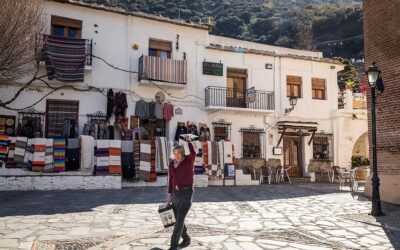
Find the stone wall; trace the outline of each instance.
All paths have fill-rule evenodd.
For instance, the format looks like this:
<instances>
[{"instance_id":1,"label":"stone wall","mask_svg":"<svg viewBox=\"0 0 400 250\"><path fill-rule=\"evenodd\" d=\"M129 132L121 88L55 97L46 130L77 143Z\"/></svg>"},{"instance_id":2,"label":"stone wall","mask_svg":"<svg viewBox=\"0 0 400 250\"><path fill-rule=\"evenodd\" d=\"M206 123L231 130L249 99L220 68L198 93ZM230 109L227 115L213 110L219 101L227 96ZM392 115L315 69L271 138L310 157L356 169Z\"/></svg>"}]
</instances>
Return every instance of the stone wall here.
<instances>
[{"instance_id":1,"label":"stone wall","mask_svg":"<svg viewBox=\"0 0 400 250\"><path fill-rule=\"evenodd\" d=\"M400 186L400 114L399 110L400 100L400 90L399 86L400 78L400 45L399 47L400 35L399 29L400 21L400 15L397 14L400 7L400 1L386 0L364 0L363 5L364 31L365 50L366 66L369 66L374 60L382 73L382 77L385 87L385 91L381 94L377 94L377 105L376 109L377 119L377 135L378 171L381 179L380 188L381 200L400 204L400 196L393 190L399 190ZM371 114L369 110L369 138L371 138ZM365 191L367 195L371 195L371 190L368 186ZM368 92L368 107L370 107L370 92ZM370 150L372 150L371 139L370 141Z\"/></svg>"}]
</instances>

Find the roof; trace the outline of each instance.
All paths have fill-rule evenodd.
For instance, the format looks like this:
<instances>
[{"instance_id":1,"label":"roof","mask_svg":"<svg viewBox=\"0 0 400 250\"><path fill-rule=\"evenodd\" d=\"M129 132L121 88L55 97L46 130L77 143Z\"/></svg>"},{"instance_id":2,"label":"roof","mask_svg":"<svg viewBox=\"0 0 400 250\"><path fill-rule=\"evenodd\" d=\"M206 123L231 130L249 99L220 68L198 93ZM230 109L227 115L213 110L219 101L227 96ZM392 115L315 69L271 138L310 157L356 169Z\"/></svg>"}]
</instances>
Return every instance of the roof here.
<instances>
[{"instance_id":1,"label":"roof","mask_svg":"<svg viewBox=\"0 0 400 250\"><path fill-rule=\"evenodd\" d=\"M275 57L288 58L312 61L326 63L340 65L344 65L339 62L340 61L330 59L328 58L316 57L299 55L291 54L283 54L277 53L274 51L263 50L255 49L251 49L240 47L228 46L224 46L217 44L210 44L205 48L229 52L242 53L271 56Z\"/></svg>"},{"instance_id":2,"label":"roof","mask_svg":"<svg viewBox=\"0 0 400 250\"><path fill-rule=\"evenodd\" d=\"M127 11L121 8L115 7L106 6L93 3L89 3L77 0L45 0L48 1L57 2L65 4L69 4L83 7L115 13L125 15L143 18L162 22L167 23L195 28L197 29L208 30L208 31L212 29L212 25L206 24L199 24L188 21L182 20L171 19L166 17L155 15L148 14L141 12Z\"/></svg>"}]
</instances>

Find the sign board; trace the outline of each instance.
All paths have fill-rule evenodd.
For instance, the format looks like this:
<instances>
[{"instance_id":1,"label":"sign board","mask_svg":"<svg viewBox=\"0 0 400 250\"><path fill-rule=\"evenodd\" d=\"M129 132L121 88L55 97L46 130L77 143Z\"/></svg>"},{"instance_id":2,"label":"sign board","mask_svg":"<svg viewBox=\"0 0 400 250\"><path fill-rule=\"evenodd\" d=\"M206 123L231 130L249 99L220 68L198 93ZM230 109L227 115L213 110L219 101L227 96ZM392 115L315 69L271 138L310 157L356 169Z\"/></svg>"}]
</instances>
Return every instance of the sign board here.
<instances>
[{"instance_id":1,"label":"sign board","mask_svg":"<svg viewBox=\"0 0 400 250\"><path fill-rule=\"evenodd\" d=\"M183 110L181 108L177 108L176 110L175 108L175 115L182 115L183 114Z\"/></svg>"},{"instance_id":2,"label":"sign board","mask_svg":"<svg viewBox=\"0 0 400 250\"><path fill-rule=\"evenodd\" d=\"M282 155L282 147L273 147L273 154L276 155Z\"/></svg>"},{"instance_id":3,"label":"sign board","mask_svg":"<svg viewBox=\"0 0 400 250\"><path fill-rule=\"evenodd\" d=\"M255 101L256 99L256 91L254 87L252 87L246 91L246 103L250 103Z\"/></svg>"},{"instance_id":4,"label":"sign board","mask_svg":"<svg viewBox=\"0 0 400 250\"><path fill-rule=\"evenodd\" d=\"M203 62L203 73L204 75L208 75L223 76L223 64L221 63Z\"/></svg>"},{"instance_id":5,"label":"sign board","mask_svg":"<svg viewBox=\"0 0 400 250\"><path fill-rule=\"evenodd\" d=\"M235 165L233 164L225 164L224 173L224 177L227 179L231 178L234 179L235 177Z\"/></svg>"}]
</instances>

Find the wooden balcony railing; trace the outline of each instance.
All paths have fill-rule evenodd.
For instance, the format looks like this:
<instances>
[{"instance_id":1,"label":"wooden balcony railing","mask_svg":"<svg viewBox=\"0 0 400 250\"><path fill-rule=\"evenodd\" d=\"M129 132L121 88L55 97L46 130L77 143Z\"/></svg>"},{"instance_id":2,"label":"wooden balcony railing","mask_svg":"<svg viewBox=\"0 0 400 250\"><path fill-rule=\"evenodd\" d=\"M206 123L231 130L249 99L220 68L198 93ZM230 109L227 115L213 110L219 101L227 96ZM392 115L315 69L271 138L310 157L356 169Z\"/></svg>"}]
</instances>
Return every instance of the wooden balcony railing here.
<instances>
[{"instance_id":1,"label":"wooden balcony railing","mask_svg":"<svg viewBox=\"0 0 400 250\"><path fill-rule=\"evenodd\" d=\"M152 80L180 84L187 84L187 64L186 60L163 59L159 57L145 56L141 56L139 59L139 81L144 80Z\"/></svg>"}]
</instances>

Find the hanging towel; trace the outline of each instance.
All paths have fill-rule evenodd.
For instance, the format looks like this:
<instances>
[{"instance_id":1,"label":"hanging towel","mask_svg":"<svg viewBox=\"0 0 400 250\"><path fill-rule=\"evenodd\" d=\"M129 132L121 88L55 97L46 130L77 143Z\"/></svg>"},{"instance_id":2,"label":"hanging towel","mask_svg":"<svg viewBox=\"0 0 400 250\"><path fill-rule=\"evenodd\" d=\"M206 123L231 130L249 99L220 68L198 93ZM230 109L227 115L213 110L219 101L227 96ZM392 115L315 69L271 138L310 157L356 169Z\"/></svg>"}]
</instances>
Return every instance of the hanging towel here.
<instances>
[{"instance_id":1,"label":"hanging towel","mask_svg":"<svg viewBox=\"0 0 400 250\"><path fill-rule=\"evenodd\" d=\"M53 165L54 161L53 152L53 148L54 140L52 139L46 139L46 148L45 159L44 172L53 172Z\"/></svg>"},{"instance_id":2,"label":"hanging towel","mask_svg":"<svg viewBox=\"0 0 400 250\"><path fill-rule=\"evenodd\" d=\"M45 35L45 41L43 49L44 51L44 57L49 80L56 79L63 82L84 82L84 70L86 54L85 47L86 39L80 39L56 36L49 35Z\"/></svg>"},{"instance_id":3,"label":"hanging towel","mask_svg":"<svg viewBox=\"0 0 400 250\"><path fill-rule=\"evenodd\" d=\"M81 171L90 173L93 171L94 167L94 145L95 141L93 137L85 135L81 135L80 138L80 154L81 158L80 163L80 169Z\"/></svg>"}]
</instances>

